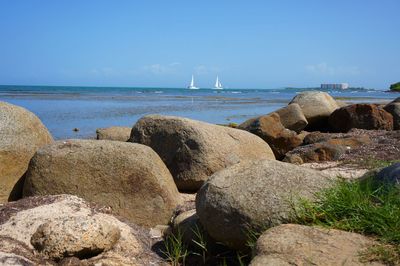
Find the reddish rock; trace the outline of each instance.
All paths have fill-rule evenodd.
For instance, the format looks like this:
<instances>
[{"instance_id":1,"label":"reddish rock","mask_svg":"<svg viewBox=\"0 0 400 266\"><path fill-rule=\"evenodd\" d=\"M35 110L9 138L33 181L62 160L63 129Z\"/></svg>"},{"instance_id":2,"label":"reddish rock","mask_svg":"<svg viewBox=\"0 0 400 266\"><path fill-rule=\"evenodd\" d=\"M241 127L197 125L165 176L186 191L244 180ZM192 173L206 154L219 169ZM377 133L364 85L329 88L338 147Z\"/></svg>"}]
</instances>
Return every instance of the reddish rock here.
<instances>
[{"instance_id":1,"label":"reddish rock","mask_svg":"<svg viewBox=\"0 0 400 266\"><path fill-rule=\"evenodd\" d=\"M356 137L343 137L335 136L339 134L334 134L315 132L319 134L310 133L307 137L309 136L311 137L306 141L310 144L308 145L298 147L286 154L284 161L289 163L298 164L314 162L330 161L334 161L339 159L342 155L349 151L372 142L369 136L363 135ZM314 134L315 138L311 136ZM304 143L306 142L305 138Z\"/></svg>"},{"instance_id":2,"label":"reddish rock","mask_svg":"<svg viewBox=\"0 0 400 266\"><path fill-rule=\"evenodd\" d=\"M252 133L260 137L269 144L275 156L278 160L283 158L287 152L302 144L302 140L295 132L285 128L282 124L280 120L280 116L276 113L271 113L271 114L248 120L240 125L239 125L238 129L243 129Z\"/></svg>"},{"instance_id":3,"label":"reddish rock","mask_svg":"<svg viewBox=\"0 0 400 266\"><path fill-rule=\"evenodd\" d=\"M355 104L343 107L334 111L329 118L329 123L333 130L340 132L347 132L353 128L366 129L373 130L371 129L393 130L393 116L389 113L374 104Z\"/></svg>"},{"instance_id":4,"label":"reddish rock","mask_svg":"<svg viewBox=\"0 0 400 266\"><path fill-rule=\"evenodd\" d=\"M326 141L332 138L330 134L328 133L323 133L319 131L315 131L308 134L304 137L303 144L306 145L322 142Z\"/></svg>"},{"instance_id":5,"label":"reddish rock","mask_svg":"<svg viewBox=\"0 0 400 266\"><path fill-rule=\"evenodd\" d=\"M302 110L300 106L296 103L292 103L294 104L289 104L288 106L281 108L275 111L280 117L280 120L283 126L288 129L294 131L298 133L302 131L308 124L308 122L304 115Z\"/></svg>"},{"instance_id":6,"label":"reddish rock","mask_svg":"<svg viewBox=\"0 0 400 266\"><path fill-rule=\"evenodd\" d=\"M352 148L356 148L362 146L360 145L370 144L371 142L371 140L369 136L365 135L360 135L362 136L355 137L335 138L330 139L326 142L329 144L334 145L339 145L348 147Z\"/></svg>"}]
</instances>

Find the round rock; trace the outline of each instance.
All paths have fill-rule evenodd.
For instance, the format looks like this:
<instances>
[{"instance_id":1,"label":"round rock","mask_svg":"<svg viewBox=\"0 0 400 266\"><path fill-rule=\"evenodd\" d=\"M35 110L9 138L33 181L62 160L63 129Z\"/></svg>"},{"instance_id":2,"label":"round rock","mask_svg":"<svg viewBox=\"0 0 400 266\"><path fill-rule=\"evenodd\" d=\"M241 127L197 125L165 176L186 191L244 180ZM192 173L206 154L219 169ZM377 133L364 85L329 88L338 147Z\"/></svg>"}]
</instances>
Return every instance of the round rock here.
<instances>
[{"instance_id":1,"label":"round rock","mask_svg":"<svg viewBox=\"0 0 400 266\"><path fill-rule=\"evenodd\" d=\"M53 141L52 137L47 129L42 123L38 117L24 108L0 101L0 203L20 198L23 181L18 182L27 169L30 160L38 148Z\"/></svg>"},{"instance_id":2,"label":"round rock","mask_svg":"<svg viewBox=\"0 0 400 266\"><path fill-rule=\"evenodd\" d=\"M43 195L70 194L79 196L87 200L111 207L116 213L137 224L150 227L160 224L168 224L175 208L181 201L179 193L170 173L158 155L150 148L144 145L114 141L96 140L68 140L66 141L58 141L39 150L32 159L27 172L23 191L24 196Z\"/></svg>"},{"instance_id":3,"label":"round rock","mask_svg":"<svg viewBox=\"0 0 400 266\"><path fill-rule=\"evenodd\" d=\"M215 172L244 160L253 159L275 159L273 152L267 143L260 138L246 131L207 123L179 117L154 115L150 115L142 118L136 123L132 130L130 141L148 145L156 151L165 163L171 172L179 189L195 191L199 189L204 182Z\"/></svg>"},{"instance_id":4,"label":"round rock","mask_svg":"<svg viewBox=\"0 0 400 266\"><path fill-rule=\"evenodd\" d=\"M300 107L305 117L308 122L307 128L314 130L323 130L327 128L328 122L328 118L339 106L335 100L327 93L319 91L307 91L297 94L292 100L289 104L297 103Z\"/></svg>"},{"instance_id":5,"label":"round rock","mask_svg":"<svg viewBox=\"0 0 400 266\"><path fill-rule=\"evenodd\" d=\"M211 237L235 249L245 249L248 233L254 230L258 231L263 228L273 226L285 222L291 216L294 204L301 198L312 199L315 193L331 183L330 179L319 172L291 164L269 160L247 161L232 166L214 174L202 187L198 192L196 199L196 210L202 224Z\"/></svg>"}]
</instances>

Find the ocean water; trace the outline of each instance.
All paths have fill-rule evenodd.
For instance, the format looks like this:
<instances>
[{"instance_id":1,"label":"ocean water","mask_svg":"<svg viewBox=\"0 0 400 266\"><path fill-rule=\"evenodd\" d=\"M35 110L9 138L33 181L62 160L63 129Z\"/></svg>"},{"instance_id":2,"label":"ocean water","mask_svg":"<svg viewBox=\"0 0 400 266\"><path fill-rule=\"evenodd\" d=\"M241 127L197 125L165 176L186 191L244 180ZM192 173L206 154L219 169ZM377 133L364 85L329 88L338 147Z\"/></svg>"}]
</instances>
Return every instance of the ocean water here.
<instances>
[{"instance_id":1,"label":"ocean water","mask_svg":"<svg viewBox=\"0 0 400 266\"><path fill-rule=\"evenodd\" d=\"M181 116L213 123L225 124L233 122L240 123L250 118L271 112L287 104L299 92L311 89L301 89L289 88L268 90L258 89L230 89L218 90L206 89L192 90L176 88L129 88L107 87L74 87L30 86L10 86L2 85L0 89L0 100L24 107L36 114L47 127L56 139L77 138L90 138L95 137L96 128L114 126L133 126L138 119L145 115L152 114L159 114ZM357 89L326 91L336 98L351 102L382 102L389 101L397 97L397 94L377 90ZM74 132L73 128L79 128L79 132Z\"/></svg>"}]
</instances>

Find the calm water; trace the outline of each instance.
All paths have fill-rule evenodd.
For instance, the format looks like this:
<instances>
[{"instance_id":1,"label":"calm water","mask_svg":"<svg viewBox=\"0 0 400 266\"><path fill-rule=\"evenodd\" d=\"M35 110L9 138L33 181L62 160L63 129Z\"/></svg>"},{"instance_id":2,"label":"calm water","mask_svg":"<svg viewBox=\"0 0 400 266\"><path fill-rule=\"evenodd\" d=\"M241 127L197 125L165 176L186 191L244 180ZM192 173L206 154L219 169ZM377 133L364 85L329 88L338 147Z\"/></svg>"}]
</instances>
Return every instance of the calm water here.
<instances>
[{"instance_id":1,"label":"calm water","mask_svg":"<svg viewBox=\"0 0 400 266\"><path fill-rule=\"evenodd\" d=\"M87 138L95 136L96 128L114 126L131 126L141 117L148 114L160 114L181 116L214 123L242 122L248 118L268 113L287 104L296 94L307 89L285 89L265 90L243 89L226 89L219 91L208 89L193 90L169 88L120 88L98 87L61 87L39 86L0 86L0 100L24 107L36 114L44 123L56 139L71 138ZM332 96L353 102L368 102L387 101L393 99L399 95L376 90L350 89L345 91L328 91ZM79 128L80 132L73 132L72 128Z\"/></svg>"}]
</instances>

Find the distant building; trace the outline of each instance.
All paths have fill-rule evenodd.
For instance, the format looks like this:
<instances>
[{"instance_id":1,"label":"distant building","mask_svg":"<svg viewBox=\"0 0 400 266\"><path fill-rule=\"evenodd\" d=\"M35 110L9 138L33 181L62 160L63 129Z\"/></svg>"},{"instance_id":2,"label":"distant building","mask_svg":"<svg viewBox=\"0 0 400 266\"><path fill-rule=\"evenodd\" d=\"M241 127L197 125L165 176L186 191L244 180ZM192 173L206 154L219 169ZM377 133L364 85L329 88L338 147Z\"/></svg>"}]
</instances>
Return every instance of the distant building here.
<instances>
[{"instance_id":1,"label":"distant building","mask_svg":"<svg viewBox=\"0 0 400 266\"><path fill-rule=\"evenodd\" d=\"M349 88L349 84L347 83L335 83L333 84L321 84L321 89L347 89Z\"/></svg>"}]
</instances>

